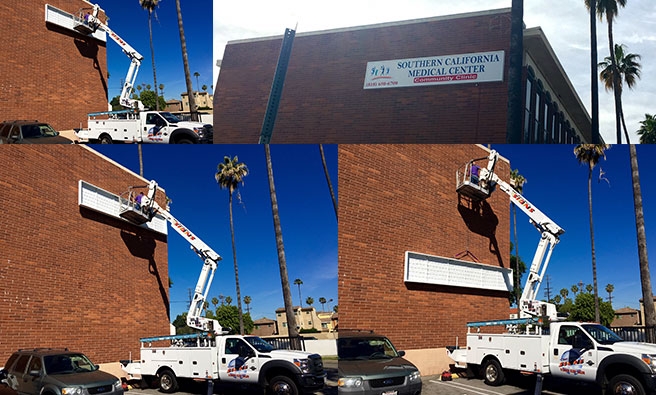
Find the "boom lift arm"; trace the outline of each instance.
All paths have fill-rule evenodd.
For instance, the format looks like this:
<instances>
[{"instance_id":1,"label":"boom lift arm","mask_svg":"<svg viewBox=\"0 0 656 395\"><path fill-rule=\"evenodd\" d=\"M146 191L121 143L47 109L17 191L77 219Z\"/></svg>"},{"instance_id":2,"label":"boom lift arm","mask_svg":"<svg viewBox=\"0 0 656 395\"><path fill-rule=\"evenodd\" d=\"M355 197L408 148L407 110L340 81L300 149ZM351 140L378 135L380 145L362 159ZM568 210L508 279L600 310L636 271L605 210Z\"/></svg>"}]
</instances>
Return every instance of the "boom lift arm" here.
<instances>
[{"instance_id":1,"label":"boom lift arm","mask_svg":"<svg viewBox=\"0 0 656 395\"><path fill-rule=\"evenodd\" d=\"M120 104L125 107L132 109L144 110L143 102L137 100L131 99L131 96L143 56L117 34L97 17L100 8L98 4L94 4L91 12L81 16L75 29L86 34L100 29L106 32L121 48L123 52L127 55L131 62L130 66L127 73L120 97Z\"/></svg>"},{"instance_id":2,"label":"boom lift arm","mask_svg":"<svg viewBox=\"0 0 656 395\"><path fill-rule=\"evenodd\" d=\"M491 150L487 158L488 162L486 167L478 169L478 183L468 183L466 187L475 189L471 195L485 198L491 194L497 187L508 195L513 203L529 216L531 222L541 234L541 238L531 264L527 280L519 302L519 308L520 318L527 318L541 316L547 316L553 319L557 318L556 308L553 304L537 300L538 291L547 268L554 248L559 241L560 235L564 233L563 229L531 203L527 199L514 189L512 185L499 178L494 171L498 158L498 154L495 150ZM473 159L468 164L469 175L475 172L471 170L475 162L485 158Z\"/></svg>"},{"instance_id":3,"label":"boom lift arm","mask_svg":"<svg viewBox=\"0 0 656 395\"><path fill-rule=\"evenodd\" d=\"M155 196L158 186L155 180L150 180L148 187L148 193L141 199L141 208L129 207L121 211L122 217L134 222L130 217L135 215L135 211L140 215L147 217L146 220L150 220L157 214L166 219L177 232L179 234L190 243L191 248L203 261L203 266L196 285L194 295L189 308L186 322L189 327L218 334L224 333L222 328L218 321L201 316L214 275L218 262L223 258L194 234L171 214L168 209L162 209L155 200Z\"/></svg>"}]
</instances>

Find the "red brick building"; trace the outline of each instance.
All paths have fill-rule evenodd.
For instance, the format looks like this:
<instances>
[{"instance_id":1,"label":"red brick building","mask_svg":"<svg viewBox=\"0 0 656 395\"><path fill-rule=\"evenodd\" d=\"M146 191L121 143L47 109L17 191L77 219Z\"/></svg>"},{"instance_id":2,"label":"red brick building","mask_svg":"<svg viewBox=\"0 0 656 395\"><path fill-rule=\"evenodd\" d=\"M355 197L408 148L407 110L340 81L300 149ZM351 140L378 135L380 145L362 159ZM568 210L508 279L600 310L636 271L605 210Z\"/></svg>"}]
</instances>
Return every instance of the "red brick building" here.
<instances>
[{"instance_id":1,"label":"red brick building","mask_svg":"<svg viewBox=\"0 0 656 395\"><path fill-rule=\"evenodd\" d=\"M4 230L0 246L0 361L5 361L17 348L50 347L65 347L87 353L96 363L117 362L139 352L139 337L169 334L168 259L166 234L133 225L119 218L99 213L80 204L81 199L80 180L117 195L132 185L144 185L144 180L88 148L80 145L35 146L8 146L0 151L4 174L0 183L0 198L4 207L0 216L0 225Z\"/></svg>"},{"instance_id":2,"label":"red brick building","mask_svg":"<svg viewBox=\"0 0 656 395\"><path fill-rule=\"evenodd\" d=\"M408 252L434 257L457 258L461 261L480 263L485 270L508 270L510 264L509 197L501 192L494 193L481 204L473 204L456 193L456 170L470 160L487 156L488 152L484 147L475 145L339 145L340 223L338 273L340 328L372 330L387 335L398 348L407 351L409 358L419 366L423 374L439 373L449 366L444 346L455 345L458 336L461 346L465 340L467 322L508 318L508 291L493 290L463 285L461 280L444 285L407 281L406 262ZM509 179L509 161L500 158L495 171L502 179Z\"/></svg>"},{"instance_id":3,"label":"red brick building","mask_svg":"<svg viewBox=\"0 0 656 395\"><path fill-rule=\"evenodd\" d=\"M83 8L89 8L91 4L82 0L8 0L0 3L0 31L2 55L0 59L0 121L11 119L33 119L49 123L58 130L78 128L89 112L107 110L107 77L106 42L85 36L46 20L46 3L69 14L76 14ZM54 15L56 20L61 15Z\"/></svg>"},{"instance_id":4,"label":"red brick building","mask_svg":"<svg viewBox=\"0 0 656 395\"><path fill-rule=\"evenodd\" d=\"M271 143L502 143L506 141L508 55L510 47L510 9L496 10L299 34L295 37ZM254 143L258 142L283 37L230 41L226 47L214 98L214 127L222 132L215 135L216 143ZM532 28L524 32L524 52L525 124L522 142L587 142L590 138L590 119L540 28Z\"/></svg>"}]
</instances>

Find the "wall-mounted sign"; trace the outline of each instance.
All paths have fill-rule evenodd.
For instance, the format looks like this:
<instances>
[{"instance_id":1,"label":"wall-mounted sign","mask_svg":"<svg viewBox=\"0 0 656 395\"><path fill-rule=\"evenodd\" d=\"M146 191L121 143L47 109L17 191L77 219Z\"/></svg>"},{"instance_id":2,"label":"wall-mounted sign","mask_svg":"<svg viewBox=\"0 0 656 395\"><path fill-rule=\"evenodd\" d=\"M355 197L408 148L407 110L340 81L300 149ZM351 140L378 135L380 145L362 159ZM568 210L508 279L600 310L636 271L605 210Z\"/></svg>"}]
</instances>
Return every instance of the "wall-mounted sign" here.
<instances>
[{"instance_id":1,"label":"wall-mounted sign","mask_svg":"<svg viewBox=\"0 0 656 395\"><path fill-rule=\"evenodd\" d=\"M364 89L374 89L464 83L471 83L503 81L504 61L504 51L492 51L466 54L436 56L419 58L388 60L368 62L364 82Z\"/></svg>"},{"instance_id":2,"label":"wall-mounted sign","mask_svg":"<svg viewBox=\"0 0 656 395\"><path fill-rule=\"evenodd\" d=\"M404 281L408 282L441 285L512 292L512 270L505 268L444 257L430 255L407 251L405 255L405 264Z\"/></svg>"}]
</instances>

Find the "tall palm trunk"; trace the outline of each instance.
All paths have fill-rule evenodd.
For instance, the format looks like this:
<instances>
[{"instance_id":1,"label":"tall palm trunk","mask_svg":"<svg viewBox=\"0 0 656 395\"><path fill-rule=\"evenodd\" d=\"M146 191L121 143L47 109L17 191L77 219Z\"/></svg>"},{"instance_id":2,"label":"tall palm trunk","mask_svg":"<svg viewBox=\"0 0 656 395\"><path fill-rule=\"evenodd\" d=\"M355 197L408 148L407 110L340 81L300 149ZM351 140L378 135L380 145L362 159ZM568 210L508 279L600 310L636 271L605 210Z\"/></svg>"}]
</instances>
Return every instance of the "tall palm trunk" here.
<instances>
[{"instance_id":1,"label":"tall palm trunk","mask_svg":"<svg viewBox=\"0 0 656 395\"><path fill-rule=\"evenodd\" d=\"M590 231L591 248L592 264L593 280L594 298L594 302L595 322L600 323L600 314L598 296L597 279L596 256L594 236L593 218L592 191L592 178L593 166L591 162L589 163L588 186L589 219Z\"/></svg>"},{"instance_id":2,"label":"tall palm trunk","mask_svg":"<svg viewBox=\"0 0 656 395\"><path fill-rule=\"evenodd\" d=\"M153 73L154 85L155 99L156 107L156 111L160 111L159 105L159 101L158 88L156 76L156 68L154 50L153 38L152 29L152 10L149 9L148 12L149 17L148 18L149 31L150 41L150 46L152 63Z\"/></svg>"},{"instance_id":3,"label":"tall palm trunk","mask_svg":"<svg viewBox=\"0 0 656 395\"><path fill-rule=\"evenodd\" d=\"M523 0L512 0L511 11L511 27L510 48L508 78L508 101L507 120L506 143L521 143L522 133L522 116L523 112L522 107L522 79L523 57Z\"/></svg>"},{"instance_id":4,"label":"tall palm trunk","mask_svg":"<svg viewBox=\"0 0 656 395\"><path fill-rule=\"evenodd\" d=\"M141 142L138 142L137 145L138 149L139 167L140 171L139 175L142 177L144 176L144 172L143 155L143 151Z\"/></svg>"},{"instance_id":5,"label":"tall palm trunk","mask_svg":"<svg viewBox=\"0 0 656 395\"><path fill-rule=\"evenodd\" d=\"M298 331L295 318L288 274L281 227L276 193L275 188L271 157L269 144L264 144L265 153L268 177L273 218L274 228L276 239L281 281L289 335L291 340L290 343L292 349L301 350Z\"/></svg>"},{"instance_id":6,"label":"tall palm trunk","mask_svg":"<svg viewBox=\"0 0 656 395\"><path fill-rule=\"evenodd\" d=\"M242 309L238 268L236 253L235 236L234 230L232 202L233 202L233 198L232 191L229 190L229 202L230 222L231 236L233 256L233 260L235 275L236 287L237 303L239 319L240 330L240 334L244 335L243 311Z\"/></svg>"},{"instance_id":7,"label":"tall palm trunk","mask_svg":"<svg viewBox=\"0 0 656 395\"><path fill-rule=\"evenodd\" d=\"M636 146L629 143L630 161L631 167L635 217L638 248L638 253L642 291L645 315L645 326L653 328L656 326L656 311L654 304L648 258L646 237L643 208L638 166ZM653 337L653 331L647 331L648 337ZM655 342L656 339L651 338L647 338L647 342Z\"/></svg>"},{"instance_id":8,"label":"tall palm trunk","mask_svg":"<svg viewBox=\"0 0 656 395\"><path fill-rule=\"evenodd\" d=\"M621 114L621 89L619 84L620 82L618 67L614 51L615 46L614 43L612 26L613 22L613 17L608 18L608 36L610 55L613 72L613 90L615 107L616 123L616 134L617 144L621 144L621 133L622 133L620 124ZM629 142L627 138L627 145Z\"/></svg>"},{"instance_id":9,"label":"tall palm trunk","mask_svg":"<svg viewBox=\"0 0 656 395\"><path fill-rule=\"evenodd\" d=\"M598 76L597 72L598 68L598 54L597 47L596 24L596 4L597 0L590 0L590 29L591 51L591 144L600 144L599 133L598 86Z\"/></svg>"},{"instance_id":10,"label":"tall palm trunk","mask_svg":"<svg viewBox=\"0 0 656 395\"><path fill-rule=\"evenodd\" d=\"M335 195L329 174L326 163L325 156L322 144L319 144L320 153L323 167L328 186L329 190L332 200L336 217L337 220L338 218L338 208L336 199Z\"/></svg>"},{"instance_id":11,"label":"tall palm trunk","mask_svg":"<svg viewBox=\"0 0 656 395\"><path fill-rule=\"evenodd\" d=\"M197 114L195 99L193 95L193 90L190 71L188 62L188 58L182 16L180 2L180 0L176 0L177 15L179 31L183 61L185 79L188 97L192 120L199 121L198 112Z\"/></svg>"}]
</instances>

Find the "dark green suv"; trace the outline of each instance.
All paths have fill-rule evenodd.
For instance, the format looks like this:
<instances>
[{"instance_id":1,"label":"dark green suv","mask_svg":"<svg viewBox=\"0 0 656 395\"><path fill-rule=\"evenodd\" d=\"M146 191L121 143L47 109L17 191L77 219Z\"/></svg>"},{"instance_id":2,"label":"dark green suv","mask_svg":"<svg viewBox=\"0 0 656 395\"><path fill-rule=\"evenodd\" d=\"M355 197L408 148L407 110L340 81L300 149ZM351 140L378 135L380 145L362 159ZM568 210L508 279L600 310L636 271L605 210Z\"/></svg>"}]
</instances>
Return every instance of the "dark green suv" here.
<instances>
[{"instance_id":1,"label":"dark green suv","mask_svg":"<svg viewBox=\"0 0 656 395\"><path fill-rule=\"evenodd\" d=\"M384 336L365 331L340 331L337 342L338 354L338 371L339 375L338 390L339 394L392 395L417 395L421 393L422 385L420 373L416 366L404 358L404 351L397 351L391 342Z\"/></svg>"},{"instance_id":2,"label":"dark green suv","mask_svg":"<svg viewBox=\"0 0 656 395\"><path fill-rule=\"evenodd\" d=\"M111 374L101 371L84 354L63 349L32 349L28 350L20 350L12 354L2 371L6 384L20 394L35 395L123 395L124 391L120 380Z\"/></svg>"}]
</instances>

